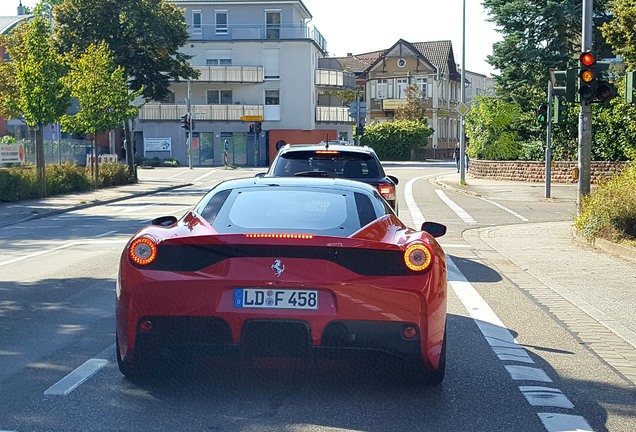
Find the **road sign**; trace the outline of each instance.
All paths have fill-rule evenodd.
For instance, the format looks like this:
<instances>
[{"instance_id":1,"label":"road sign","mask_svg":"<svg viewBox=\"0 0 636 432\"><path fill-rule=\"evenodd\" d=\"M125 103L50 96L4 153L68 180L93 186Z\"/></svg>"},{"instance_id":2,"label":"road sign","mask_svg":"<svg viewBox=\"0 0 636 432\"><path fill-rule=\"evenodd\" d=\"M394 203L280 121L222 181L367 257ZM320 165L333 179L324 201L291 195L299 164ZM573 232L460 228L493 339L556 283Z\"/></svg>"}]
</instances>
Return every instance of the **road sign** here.
<instances>
[{"instance_id":1,"label":"road sign","mask_svg":"<svg viewBox=\"0 0 636 432\"><path fill-rule=\"evenodd\" d=\"M349 106L349 116L354 119L363 118L365 117L367 113L366 108L366 102L352 102Z\"/></svg>"},{"instance_id":2,"label":"road sign","mask_svg":"<svg viewBox=\"0 0 636 432\"><path fill-rule=\"evenodd\" d=\"M263 121L263 116L257 115L243 115L245 116L241 116L240 119L242 121L248 121L252 122Z\"/></svg>"},{"instance_id":3,"label":"road sign","mask_svg":"<svg viewBox=\"0 0 636 432\"><path fill-rule=\"evenodd\" d=\"M460 113L462 117L466 115L470 110L470 107L464 103L460 103L456 108L456 111Z\"/></svg>"}]
</instances>

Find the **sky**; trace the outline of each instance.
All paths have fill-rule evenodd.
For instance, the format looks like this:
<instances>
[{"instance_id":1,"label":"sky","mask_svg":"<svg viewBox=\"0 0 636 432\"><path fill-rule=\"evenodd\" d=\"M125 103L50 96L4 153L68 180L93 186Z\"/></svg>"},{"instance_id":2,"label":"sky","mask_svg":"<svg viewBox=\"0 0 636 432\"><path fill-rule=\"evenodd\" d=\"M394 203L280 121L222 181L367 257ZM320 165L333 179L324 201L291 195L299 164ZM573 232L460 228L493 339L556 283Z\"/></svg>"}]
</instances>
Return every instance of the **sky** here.
<instances>
[{"instance_id":1,"label":"sky","mask_svg":"<svg viewBox=\"0 0 636 432\"><path fill-rule=\"evenodd\" d=\"M466 24L465 29L466 51L466 70L483 74L490 75L497 72L486 61L486 56L491 54L493 43L501 40L500 34L496 32L493 24L487 21L488 17L479 0L392 0L387 2L373 2L366 0L302 0L314 19L309 23L314 25L327 41L327 47L331 56L345 56L349 53L357 54L389 48L401 38L411 43L444 40L451 40L456 63L461 65L462 55L462 7L464 1L466 5ZM18 0L0 0L0 16L9 16L16 15ZM33 7L39 1L33 0L22 0L23 5Z\"/></svg>"}]
</instances>

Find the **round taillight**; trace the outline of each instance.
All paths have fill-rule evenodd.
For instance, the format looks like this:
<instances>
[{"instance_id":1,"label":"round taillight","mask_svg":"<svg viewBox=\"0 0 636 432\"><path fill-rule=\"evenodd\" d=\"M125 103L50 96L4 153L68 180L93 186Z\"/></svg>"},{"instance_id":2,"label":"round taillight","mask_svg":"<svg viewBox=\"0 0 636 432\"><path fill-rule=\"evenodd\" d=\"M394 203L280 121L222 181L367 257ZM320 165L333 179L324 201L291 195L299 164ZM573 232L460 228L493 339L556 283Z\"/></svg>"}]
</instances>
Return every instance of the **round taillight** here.
<instances>
[{"instance_id":1,"label":"round taillight","mask_svg":"<svg viewBox=\"0 0 636 432\"><path fill-rule=\"evenodd\" d=\"M404 254L404 262L408 268L414 271L423 271L427 269L430 265L432 261L432 253L425 245L421 244L413 244L407 248Z\"/></svg>"},{"instance_id":2,"label":"round taillight","mask_svg":"<svg viewBox=\"0 0 636 432\"><path fill-rule=\"evenodd\" d=\"M157 248L156 244L152 239L145 237L141 237L136 239L130 244L129 251L129 255L132 261L140 265L145 265L149 264L154 261L157 255Z\"/></svg>"}]
</instances>

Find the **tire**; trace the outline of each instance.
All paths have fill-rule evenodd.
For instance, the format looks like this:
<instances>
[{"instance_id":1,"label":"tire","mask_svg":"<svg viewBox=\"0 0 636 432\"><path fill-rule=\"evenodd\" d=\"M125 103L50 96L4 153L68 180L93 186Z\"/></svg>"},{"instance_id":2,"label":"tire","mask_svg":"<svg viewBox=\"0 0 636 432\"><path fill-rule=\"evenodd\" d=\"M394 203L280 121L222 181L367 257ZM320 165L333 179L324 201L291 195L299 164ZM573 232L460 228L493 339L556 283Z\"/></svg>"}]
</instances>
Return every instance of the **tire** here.
<instances>
[{"instance_id":1,"label":"tire","mask_svg":"<svg viewBox=\"0 0 636 432\"><path fill-rule=\"evenodd\" d=\"M137 358L132 361L123 359L119 347L118 337L116 337L116 354L118 367L121 373L128 379L132 381L138 381L151 375L147 366L147 361L143 360L145 356L140 351L138 347L134 357Z\"/></svg>"},{"instance_id":2,"label":"tire","mask_svg":"<svg viewBox=\"0 0 636 432\"><path fill-rule=\"evenodd\" d=\"M435 385L441 384L445 376L446 362L446 336L445 334L442 344L442 349L440 355L440 360L437 368L434 368L424 362L419 360L409 366L409 376L410 380L418 384Z\"/></svg>"}]
</instances>

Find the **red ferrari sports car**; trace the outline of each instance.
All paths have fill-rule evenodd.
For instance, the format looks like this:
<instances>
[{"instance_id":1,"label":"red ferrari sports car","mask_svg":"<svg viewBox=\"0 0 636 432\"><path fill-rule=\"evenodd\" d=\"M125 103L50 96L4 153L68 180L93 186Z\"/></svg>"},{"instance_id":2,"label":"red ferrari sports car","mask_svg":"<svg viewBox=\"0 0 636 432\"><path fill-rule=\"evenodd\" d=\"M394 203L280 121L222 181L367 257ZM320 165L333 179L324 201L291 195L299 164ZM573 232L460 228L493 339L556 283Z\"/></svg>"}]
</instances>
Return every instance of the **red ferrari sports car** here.
<instances>
[{"instance_id":1,"label":"red ferrari sports car","mask_svg":"<svg viewBox=\"0 0 636 432\"><path fill-rule=\"evenodd\" d=\"M116 289L116 332L117 362L122 373L130 378L140 377L153 370L153 360L167 350L190 352L197 347L218 355L239 355L242 360L258 357L304 357L310 359L359 352L382 352L405 362L414 379L437 383L443 380L445 369L447 276L445 254L435 238L445 234L446 226L426 221L418 231L404 225L375 188L362 182L340 179L294 177L237 179L220 183L178 221L174 216L161 217L132 236L122 253Z\"/></svg>"}]
</instances>

